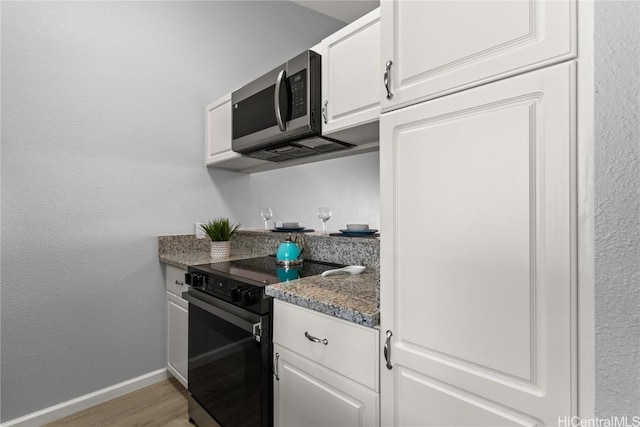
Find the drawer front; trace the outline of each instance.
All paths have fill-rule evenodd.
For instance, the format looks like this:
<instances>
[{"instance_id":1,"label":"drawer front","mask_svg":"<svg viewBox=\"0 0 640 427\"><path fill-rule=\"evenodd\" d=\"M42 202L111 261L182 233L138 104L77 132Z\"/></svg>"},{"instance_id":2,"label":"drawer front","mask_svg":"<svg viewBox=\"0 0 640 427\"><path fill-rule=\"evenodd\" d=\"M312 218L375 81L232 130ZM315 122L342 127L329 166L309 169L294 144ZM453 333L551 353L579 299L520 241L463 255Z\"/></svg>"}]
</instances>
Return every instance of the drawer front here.
<instances>
[{"instance_id":1,"label":"drawer front","mask_svg":"<svg viewBox=\"0 0 640 427\"><path fill-rule=\"evenodd\" d=\"M378 392L378 351L379 334L377 329L368 328L278 300L274 300L274 325L273 338L274 342L295 352L313 361L360 383ZM309 338L316 338L320 340L326 340L326 345L322 342L314 342Z\"/></svg>"},{"instance_id":2,"label":"drawer front","mask_svg":"<svg viewBox=\"0 0 640 427\"><path fill-rule=\"evenodd\" d=\"M183 291L187 289L187 287L184 283L186 270L181 269L170 265L165 265L166 269L166 287L167 291L171 292L181 297Z\"/></svg>"}]
</instances>

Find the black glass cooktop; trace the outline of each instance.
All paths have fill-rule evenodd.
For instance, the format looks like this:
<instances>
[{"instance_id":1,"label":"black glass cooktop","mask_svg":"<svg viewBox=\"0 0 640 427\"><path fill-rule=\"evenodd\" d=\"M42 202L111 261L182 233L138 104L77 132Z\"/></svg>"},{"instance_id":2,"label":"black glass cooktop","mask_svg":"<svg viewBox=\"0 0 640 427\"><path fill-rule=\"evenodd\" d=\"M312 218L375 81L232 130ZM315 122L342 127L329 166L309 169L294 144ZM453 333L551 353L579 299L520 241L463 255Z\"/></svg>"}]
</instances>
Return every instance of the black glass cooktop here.
<instances>
[{"instance_id":1,"label":"black glass cooktop","mask_svg":"<svg viewBox=\"0 0 640 427\"><path fill-rule=\"evenodd\" d=\"M285 282L311 276L318 275L327 270L343 267L345 265L306 260L301 265L285 266L277 264L275 256L264 256L264 257L218 262L198 265L190 267L189 271L196 271L205 274L216 275L240 281L258 286L264 286L276 283Z\"/></svg>"}]
</instances>

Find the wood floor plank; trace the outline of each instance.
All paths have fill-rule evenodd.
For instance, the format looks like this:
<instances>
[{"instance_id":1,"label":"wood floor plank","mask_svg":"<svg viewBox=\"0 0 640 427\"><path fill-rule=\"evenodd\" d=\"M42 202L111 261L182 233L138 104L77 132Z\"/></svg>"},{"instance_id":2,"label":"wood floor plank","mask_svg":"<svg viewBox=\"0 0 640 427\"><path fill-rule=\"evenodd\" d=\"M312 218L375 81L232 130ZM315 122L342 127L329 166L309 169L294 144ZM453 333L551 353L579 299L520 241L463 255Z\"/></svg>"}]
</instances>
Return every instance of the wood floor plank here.
<instances>
[{"instance_id":1,"label":"wood floor plank","mask_svg":"<svg viewBox=\"0 0 640 427\"><path fill-rule=\"evenodd\" d=\"M182 385L172 378L152 385L133 392L45 425L44 427L156 427L194 427L189 422L187 406L187 392Z\"/></svg>"}]
</instances>

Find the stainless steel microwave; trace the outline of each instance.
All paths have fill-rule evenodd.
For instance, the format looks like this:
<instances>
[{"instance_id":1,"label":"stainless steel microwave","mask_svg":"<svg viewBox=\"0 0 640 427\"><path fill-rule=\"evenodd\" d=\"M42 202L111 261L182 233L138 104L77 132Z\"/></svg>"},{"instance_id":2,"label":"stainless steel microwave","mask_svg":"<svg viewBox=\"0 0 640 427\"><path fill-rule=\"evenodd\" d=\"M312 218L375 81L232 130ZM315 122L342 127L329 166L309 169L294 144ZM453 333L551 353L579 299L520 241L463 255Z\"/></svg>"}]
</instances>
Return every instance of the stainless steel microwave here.
<instances>
[{"instance_id":1,"label":"stainless steel microwave","mask_svg":"<svg viewBox=\"0 0 640 427\"><path fill-rule=\"evenodd\" d=\"M349 148L350 144L322 136L321 97L321 56L309 49L247 85L232 93L232 147L233 151L255 158L277 162Z\"/></svg>"}]
</instances>

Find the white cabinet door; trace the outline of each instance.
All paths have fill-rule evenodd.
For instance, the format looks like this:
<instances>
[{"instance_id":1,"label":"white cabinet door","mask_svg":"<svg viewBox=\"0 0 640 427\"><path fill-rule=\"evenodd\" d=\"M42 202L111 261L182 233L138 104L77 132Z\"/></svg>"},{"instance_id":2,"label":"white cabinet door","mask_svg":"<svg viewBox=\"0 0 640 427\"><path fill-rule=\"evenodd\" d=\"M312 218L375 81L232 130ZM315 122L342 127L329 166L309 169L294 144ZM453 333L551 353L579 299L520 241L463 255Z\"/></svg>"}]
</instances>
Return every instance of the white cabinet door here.
<instances>
[{"instance_id":1,"label":"white cabinet door","mask_svg":"<svg viewBox=\"0 0 640 427\"><path fill-rule=\"evenodd\" d=\"M234 157L239 156L231 150L232 134L232 118L231 93L208 105L206 111L206 132L207 136L206 157L206 164L208 165L220 161L229 156Z\"/></svg>"},{"instance_id":2,"label":"white cabinet door","mask_svg":"<svg viewBox=\"0 0 640 427\"><path fill-rule=\"evenodd\" d=\"M330 370L274 343L275 366L274 389L274 425L278 427L326 427L349 426L358 427L379 425L378 419L378 394Z\"/></svg>"},{"instance_id":3,"label":"white cabinet door","mask_svg":"<svg viewBox=\"0 0 640 427\"><path fill-rule=\"evenodd\" d=\"M391 60L389 88L392 98L387 98L387 92L382 84L382 110L387 111L475 86L536 68L559 62L576 56L576 2L567 0L491 1L381 0L381 32L382 50L380 68L384 69Z\"/></svg>"},{"instance_id":4,"label":"white cabinet door","mask_svg":"<svg viewBox=\"0 0 640 427\"><path fill-rule=\"evenodd\" d=\"M323 40L319 48L322 64L323 134L329 136L338 131L360 126L356 131L333 136L345 142L358 143L378 141L378 122L380 111L379 89L381 74L379 66L380 60L380 12L378 8Z\"/></svg>"},{"instance_id":5,"label":"white cabinet door","mask_svg":"<svg viewBox=\"0 0 640 427\"><path fill-rule=\"evenodd\" d=\"M188 355L188 302L167 291L168 323L168 334L167 338L168 346L168 355L167 368L172 375L186 388L188 385L188 369L187 365Z\"/></svg>"},{"instance_id":6,"label":"white cabinet door","mask_svg":"<svg viewBox=\"0 0 640 427\"><path fill-rule=\"evenodd\" d=\"M248 168L255 167L271 163L257 159L247 157L232 151L232 116L231 93L208 105L206 109L206 141L205 164L209 166L233 170L242 170Z\"/></svg>"},{"instance_id":7,"label":"white cabinet door","mask_svg":"<svg viewBox=\"0 0 640 427\"><path fill-rule=\"evenodd\" d=\"M381 115L381 226L389 233L381 242L381 332L391 331L391 370L381 363L382 424L400 426L524 426L557 425L558 417L575 415L576 362L575 145L575 63L565 63Z\"/></svg>"}]
</instances>

